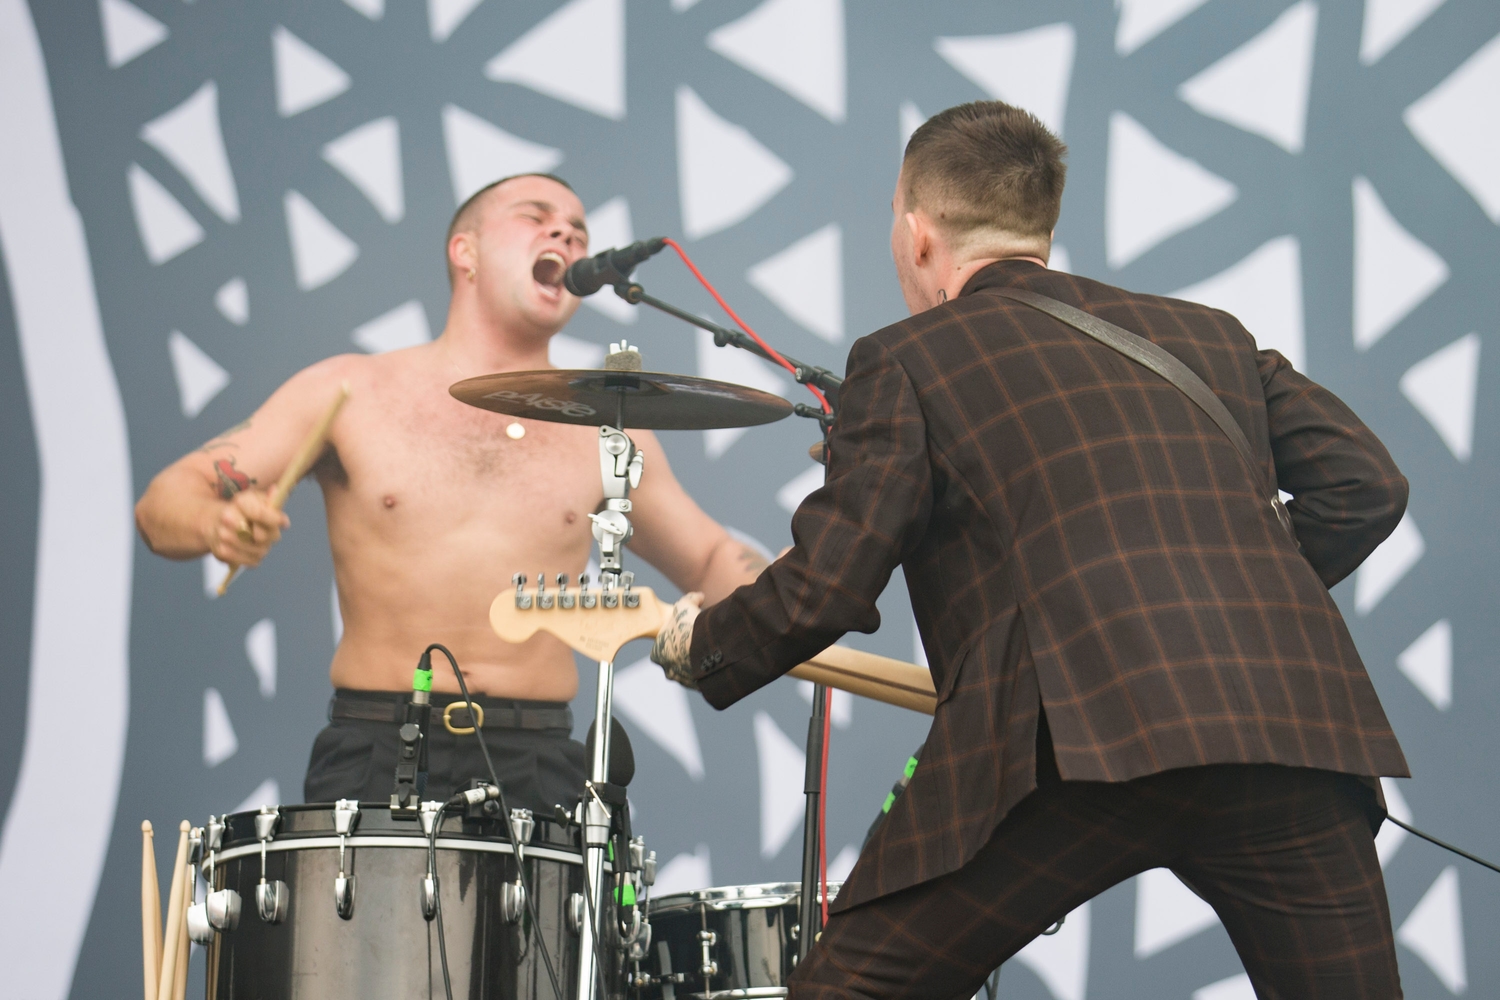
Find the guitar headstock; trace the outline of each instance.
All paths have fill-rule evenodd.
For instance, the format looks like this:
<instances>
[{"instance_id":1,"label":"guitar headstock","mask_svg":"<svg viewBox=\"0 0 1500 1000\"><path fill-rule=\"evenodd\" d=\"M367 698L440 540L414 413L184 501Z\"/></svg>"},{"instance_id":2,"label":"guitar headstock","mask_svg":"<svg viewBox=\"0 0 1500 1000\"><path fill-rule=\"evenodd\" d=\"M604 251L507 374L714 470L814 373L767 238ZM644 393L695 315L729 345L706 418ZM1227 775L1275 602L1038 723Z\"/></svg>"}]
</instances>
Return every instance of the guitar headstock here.
<instances>
[{"instance_id":1,"label":"guitar headstock","mask_svg":"<svg viewBox=\"0 0 1500 1000\"><path fill-rule=\"evenodd\" d=\"M491 627L502 640L512 643L524 642L538 631L550 632L576 651L596 660L613 660L619 649L633 639L656 636L669 606L660 601L650 588L633 586L633 573L622 574L622 587L589 587L587 575L580 577L578 588L569 590L567 576L559 573L555 579L556 589L547 588L545 574L539 574L536 588L527 588L527 577L518 573L513 578L517 589L501 593L493 602L490 611Z\"/></svg>"}]
</instances>

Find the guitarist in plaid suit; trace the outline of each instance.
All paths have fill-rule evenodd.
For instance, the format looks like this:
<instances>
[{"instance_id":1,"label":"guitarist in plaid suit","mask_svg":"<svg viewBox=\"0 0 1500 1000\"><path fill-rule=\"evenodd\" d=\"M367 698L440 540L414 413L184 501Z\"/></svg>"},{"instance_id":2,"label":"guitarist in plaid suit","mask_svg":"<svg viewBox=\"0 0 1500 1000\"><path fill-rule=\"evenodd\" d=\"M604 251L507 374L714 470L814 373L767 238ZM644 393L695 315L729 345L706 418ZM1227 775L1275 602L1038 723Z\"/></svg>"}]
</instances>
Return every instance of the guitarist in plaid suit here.
<instances>
[{"instance_id":1,"label":"guitarist in plaid suit","mask_svg":"<svg viewBox=\"0 0 1500 1000\"><path fill-rule=\"evenodd\" d=\"M1029 114L996 101L949 108L913 133L895 194L892 251L910 318L858 340L849 356L826 481L793 516L794 547L751 583L700 615L692 599L679 602L652 655L721 710L850 632L878 629L877 596L900 565L937 686L938 706L919 766L845 883L818 945L791 979L793 997L970 997L994 968L1083 901L1144 870L1166 866L1217 910L1260 998L1385 998L1401 996L1386 895L1372 837L1384 815L1377 777L1408 775L1406 763L1329 588L1354 570L1400 521L1408 487L1383 445L1345 404L1256 341L1232 315L1197 304L1131 292L1046 268L1065 178L1064 145ZM1212 391L1249 442L1255 464L1175 383L1001 290L1037 292L1142 336L1187 365ZM1285 490L1294 537L1266 497Z\"/></svg>"}]
</instances>

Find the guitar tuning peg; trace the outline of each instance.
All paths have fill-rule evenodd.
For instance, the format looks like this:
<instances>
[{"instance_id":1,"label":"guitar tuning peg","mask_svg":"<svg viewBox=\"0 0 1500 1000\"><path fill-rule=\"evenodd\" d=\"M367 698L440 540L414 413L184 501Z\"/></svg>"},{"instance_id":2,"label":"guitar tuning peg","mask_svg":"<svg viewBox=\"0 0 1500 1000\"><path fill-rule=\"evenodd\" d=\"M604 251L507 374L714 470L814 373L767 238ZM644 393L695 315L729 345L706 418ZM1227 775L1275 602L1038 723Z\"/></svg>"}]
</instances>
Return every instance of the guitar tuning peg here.
<instances>
[{"instance_id":1,"label":"guitar tuning peg","mask_svg":"<svg viewBox=\"0 0 1500 1000\"><path fill-rule=\"evenodd\" d=\"M511 578L516 587L515 600L516 609L525 610L532 608L532 597L524 592L525 585L527 581L526 574L517 573Z\"/></svg>"},{"instance_id":2,"label":"guitar tuning peg","mask_svg":"<svg viewBox=\"0 0 1500 1000\"><path fill-rule=\"evenodd\" d=\"M588 589L590 578L589 574L585 573L580 575L579 580L581 606L585 609L592 609L596 607L598 602L598 593Z\"/></svg>"},{"instance_id":3,"label":"guitar tuning peg","mask_svg":"<svg viewBox=\"0 0 1500 1000\"><path fill-rule=\"evenodd\" d=\"M582 573L579 578L579 587L586 589L590 581L590 575L587 573Z\"/></svg>"},{"instance_id":4,"label":"guitar tuning peg","mask_svg":"<svg viewBox=\"0 0 1500 1000\"><path fill-rule=\"evenodd\" d=\"M552 593L545 590L545 585L546 573L538 573L538 584L536 593L538 606L543 609L549 609L553 607L554 603L554 598Z\"/></svg>"},{"instance_id":5,"label":"guitar tuning peg","mask_svg":"<svg viewBox=\"0 0 1500 1000\"><path fill-rule=\"evenodd\" d=\"M568 580L568 574L560 573L555 577L559 588L558 597L559 606L564 609L573 609L576 605L576 599L573 593L569 592L567 588Z\"/></svg>"},{"instance_id":6,"label":"guitar tuning peg","mask_svg":"<svg viewBox=\"0 0 1500 1000\"><path fill-rule=\"evenodd\" d=\"M626 571L621 574L621 580L624 586L623 603L626 608L638 608L640 604L640 594L632 590L635 574L631 571Z\"/></svg>"},{"instance_id":7,"label":"guitar tuning peg","mask_svg":"<svg viewBox=\"0 0 1500 1000\"><path fill-rule=\"evenodd\" d=\"M556 577L556 582L560 590L565 590L568 582L568 574L560 573Z\"/></svg>"}]
</instances>

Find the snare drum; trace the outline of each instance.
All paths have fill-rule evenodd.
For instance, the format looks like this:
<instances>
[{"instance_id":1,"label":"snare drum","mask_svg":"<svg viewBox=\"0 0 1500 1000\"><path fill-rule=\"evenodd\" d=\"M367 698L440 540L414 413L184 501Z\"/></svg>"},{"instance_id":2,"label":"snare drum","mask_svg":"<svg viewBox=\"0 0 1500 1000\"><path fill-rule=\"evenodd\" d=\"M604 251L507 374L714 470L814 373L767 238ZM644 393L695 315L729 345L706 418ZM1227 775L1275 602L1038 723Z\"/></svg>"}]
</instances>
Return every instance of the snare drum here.
<instances>
[{"instance_id":1,"label":"snare drum","mask_svg":"<svg viewBox=\"0 0 1500 1000\"><path fill-rule=\"evenodd\" d=\"M642 998L695 998L770 998L787 996L786 982L796 961L801 883L770 883L756 885L710 888L652 898L648 906L652 940L642 970L650 969L650 983L642 989ZM840 883L828 883L829 899L836 897Z\"/></svg>"},{"instance_id":2,"label":"snare drum","mask_svg":"<svg viewBox=\"0 0 1500 1000\"><path fill-rule=\"evenodd\" d=\"M444 996L437 925L426 917L434 902L428 875L427 839L420 818L395 817L387 804L295 805L230 815L209 827L203 870L212 890L233 889L239 896L209 896L207 912L215 927L207 951L208 1000L359 1000ZM582 860L573 833L547 820L526 819L517 827L540 925L534 923L521 891L513 846L500 819L472 819L446 814L437 838L435 858L453 996L468 998L555 998L539 947L544 943L567 1000L576 995L579 936L570 922L574 895L583 892ZM223 916L231 906L238 906L237 922Z\"/></svg>"}]
</instances>

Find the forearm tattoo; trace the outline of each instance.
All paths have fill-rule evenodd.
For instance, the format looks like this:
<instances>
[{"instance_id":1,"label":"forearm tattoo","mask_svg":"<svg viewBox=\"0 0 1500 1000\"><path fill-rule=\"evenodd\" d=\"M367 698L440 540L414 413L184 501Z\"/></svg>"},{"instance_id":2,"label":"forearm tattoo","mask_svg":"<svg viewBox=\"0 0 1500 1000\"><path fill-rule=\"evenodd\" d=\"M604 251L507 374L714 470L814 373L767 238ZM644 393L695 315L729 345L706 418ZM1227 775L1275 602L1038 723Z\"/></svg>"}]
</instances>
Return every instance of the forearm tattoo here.
<instances>
[{"instance_id":1,"label":"forearm tattoo","mask_svg":"<svg viewBox=\"0 0 1500 1000\"><path fill-rule=\"evenodd\" d=\"M758 552L749 546L742 546L738 559L742 568L748 573L757 575L771 564Z\"/></svg>"},{"instance_id":2,"label":"forearm tattoo","mask_svg":"<svg viewBox=\"0 0 1500 1000\"><path fill-rule=\"evenodd\" d=\"M252 420L248 418L217 435L198 449L199 453L207 453L218 448L227 447L238 447L237 442L229 440L233 435L250 427Z\"/></svg>"},{"instance_id":3,"label":"forearm tattoo","mask_svg":"<svg viewBox=\"0 0 1500 1000\"><path fill-rule=\"evenodd\" d=\"M695 690L697 686L689 668L689 656L693 622L696 617L696 609L682 604L674 607L670 621L658 634L652 648L651 659L663 667L668 678Z\"/></svg>"},{"instance_id":4,"label":"forearm tattoo","mask_svg":"<svg viewBox=\"0 0 1500 1000\"><path fill-rule=\"evenodd\" d=\"M215 461L214 466L219 496L224 500L231 500L237 494L256 484L257 480L237 469L233 456Z\"/></svg>"}]
</instances>

